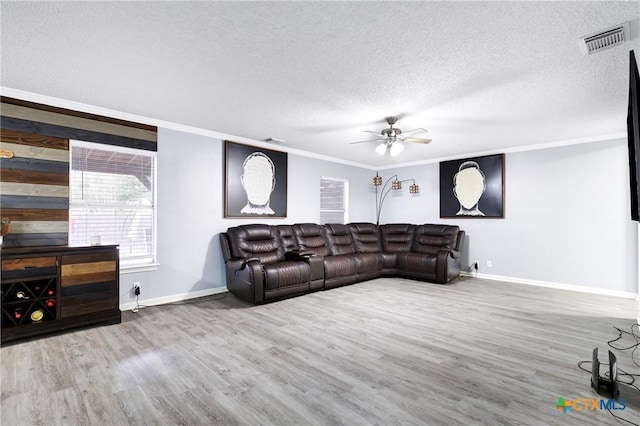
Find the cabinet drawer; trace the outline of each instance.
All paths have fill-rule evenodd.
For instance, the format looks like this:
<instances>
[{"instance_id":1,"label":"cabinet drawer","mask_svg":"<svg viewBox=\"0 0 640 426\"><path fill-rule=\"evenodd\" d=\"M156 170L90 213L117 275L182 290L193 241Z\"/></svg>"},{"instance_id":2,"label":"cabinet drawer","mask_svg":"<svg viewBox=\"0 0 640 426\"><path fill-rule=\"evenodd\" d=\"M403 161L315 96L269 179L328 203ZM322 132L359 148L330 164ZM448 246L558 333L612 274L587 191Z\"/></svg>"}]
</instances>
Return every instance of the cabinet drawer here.
<instances>
[{"instance_id":1,"label":"cabinet drawer","mask_svg":"<svg viewBox=\"0 0 640 426\"><path fill-rule=\"evenodd\" d=\"M56 266L56 259L55 255L50 257L36 257L2 260L2 267L1 265L2 272L10 271L23 270L28 270L37 268L54 267Z\"/></svg>"},{"instance_id":2,"label":"cabinet drawer","mask_svg":"<svg viewBox=\"0 0 640 426\"><path fill-rule=\"evenodd\" d=\"M33 257L10 259L2 260L1 264L2 276L3 281L18 278L18 279L30 277L43 276L55 276L57 273L57 258L54 256L48 256L46 257Z\"/></svg>"}]
</instances>

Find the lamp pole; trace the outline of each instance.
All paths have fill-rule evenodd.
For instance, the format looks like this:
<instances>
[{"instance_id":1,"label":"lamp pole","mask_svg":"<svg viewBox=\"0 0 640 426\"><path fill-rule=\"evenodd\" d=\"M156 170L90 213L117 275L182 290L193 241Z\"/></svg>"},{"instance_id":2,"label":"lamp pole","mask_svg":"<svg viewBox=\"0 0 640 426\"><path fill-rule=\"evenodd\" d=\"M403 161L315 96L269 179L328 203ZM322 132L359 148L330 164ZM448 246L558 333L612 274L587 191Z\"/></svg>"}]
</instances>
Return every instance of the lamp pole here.
<instances>
[{"instance_id":1,"label":"lamp pole","mask_svg":"<svg viewBox=\"0 0 640 426\"><path fill-rule=\"evenodd\" d=\"M374 178L374 186L376 186L376 225L379 225L379 221L383 203L390 191L395 190L402 190L402 183L405 182L412 181L413 183L410 187L410 193L415 194L419 193L419 186L415 184L415 180L413 179L398 180L398 174L394 175L387 179L385 183L379 192L378 189L382 182L382 178L376 172L376 176ZM387 188L389 182L391 182L391 186ZM378 196L380 191L380 197ZM391 180L395 178L395 180Z\"/></svg>"}]
</instances>

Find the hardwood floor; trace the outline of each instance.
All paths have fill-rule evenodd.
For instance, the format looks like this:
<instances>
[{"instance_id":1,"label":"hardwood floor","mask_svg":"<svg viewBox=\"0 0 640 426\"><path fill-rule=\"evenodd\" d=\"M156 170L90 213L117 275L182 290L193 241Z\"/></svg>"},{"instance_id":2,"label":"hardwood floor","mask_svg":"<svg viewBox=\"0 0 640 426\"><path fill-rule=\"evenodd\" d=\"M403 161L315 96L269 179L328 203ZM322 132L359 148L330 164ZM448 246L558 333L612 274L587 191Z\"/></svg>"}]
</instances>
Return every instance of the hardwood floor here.
<instances>
[{"instance_id":1,"label":"hardwood floor","mask_svg":"<svg viewBox=\"0 0 640 426\"><path fill-rule=\"evenodd\" d=\"M230 295L221 299L219 295L178 304L143 308L136 314L124 312L122 324L86 329L4 346L1 350L1 425L96 425L157 424L290 425L449 424L588 425L619 424L607 411L569 411L566 415L555 407L558 399L599 398L589 386L590 374L576 367L579 360L590 360L593 348L599 346L601 362L606 359L607 341L618 336L613 325L629 331L639 305L632 300L467 278L445 286L400 279L380 279L256 307L247 306ZM640 418L640 392L623 384L621 392L627 407L614 413L636 423ZM630 351L615 351L620 369L640 375L640 369L632 363ZM619 345L635 344L629 335Z\"/></svg>"}]
</instances>

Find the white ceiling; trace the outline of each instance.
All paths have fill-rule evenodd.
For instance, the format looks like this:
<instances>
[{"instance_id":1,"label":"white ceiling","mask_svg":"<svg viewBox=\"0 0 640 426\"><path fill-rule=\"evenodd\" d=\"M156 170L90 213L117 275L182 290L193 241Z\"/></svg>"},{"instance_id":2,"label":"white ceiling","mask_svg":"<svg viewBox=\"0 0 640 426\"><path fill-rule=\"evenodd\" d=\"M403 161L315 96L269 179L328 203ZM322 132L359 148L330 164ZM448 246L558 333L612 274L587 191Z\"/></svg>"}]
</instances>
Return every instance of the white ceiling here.
<instances>
[{"instance_id":1,"label":"white ceiling","mask_svg":"<svg viewBox=\"0 0 640 426\"><path fill-rule=\"evenodd\" d=\"M257 140L271 137L286 140L285 146L375 166L415 162L626 132L629 49L638 55L640 2L115 2L1 2L1 84L4 88L20 90ZM433 142L428 145L409 145L398 158L374 154L375 144L348 144L368 137L362 130L382 130L385 116L403 114L397 126L403 129L426 127ZM631 41L594 55L582 56L577 38L631 20Z\"/></svg>"}]
</instances>

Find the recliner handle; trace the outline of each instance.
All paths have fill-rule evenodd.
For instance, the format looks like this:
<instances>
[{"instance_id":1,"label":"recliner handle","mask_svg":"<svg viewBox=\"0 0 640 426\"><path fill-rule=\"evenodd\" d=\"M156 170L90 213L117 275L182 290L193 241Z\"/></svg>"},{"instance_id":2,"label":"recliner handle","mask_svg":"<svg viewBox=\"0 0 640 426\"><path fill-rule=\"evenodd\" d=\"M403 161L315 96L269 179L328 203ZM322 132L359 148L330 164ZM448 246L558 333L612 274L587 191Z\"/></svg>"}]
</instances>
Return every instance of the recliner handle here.
<instances>
[{"instance_id":1,"label":"recliner handle","mask_svg":"<svg viewBox=\"0 0 640 426\"><path fill-rule=\"evenodd\" d=\"M243 261L240 267L237 271L244 270L249 262L256 261L256 262L260 262L260 259L256 258L250 258Z\"/></svg>"}]
</instances>

